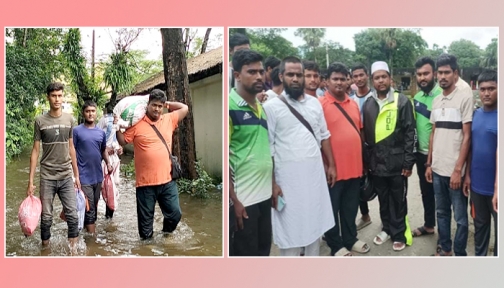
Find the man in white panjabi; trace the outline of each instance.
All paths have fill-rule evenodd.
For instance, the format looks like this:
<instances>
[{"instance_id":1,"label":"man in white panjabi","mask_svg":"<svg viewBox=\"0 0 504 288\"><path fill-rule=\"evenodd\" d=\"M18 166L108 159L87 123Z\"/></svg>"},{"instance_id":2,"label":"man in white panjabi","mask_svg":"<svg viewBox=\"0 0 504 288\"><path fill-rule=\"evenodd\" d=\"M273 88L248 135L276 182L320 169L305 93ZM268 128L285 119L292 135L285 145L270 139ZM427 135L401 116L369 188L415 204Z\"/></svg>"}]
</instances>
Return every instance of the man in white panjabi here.
<instances>
[{"instance_id":1,"label":"man in white panjabi","mask_svg":"<svg viewBox=\"0 0 504 288\"><path fill-rule=\"evenodd\" d=\"M300 256L301 249L304 248L306 256L319 256L321 236L335 225L327 182L333 186L337 177L329 139L330 134L327 128L321 104L316 98L304 94L304 86L303 65L297 57L287 57L281 62L279 74L285 89L281 95L265 103L264 107L267 117L270 145L274 166L272 216L273 238L274 242L280 249L280 256ZM283 100L284 100L304 118L313 132L295 116ZM278 211L279 195L286 201L282 209Z\"/></svg>"}]
</instances>

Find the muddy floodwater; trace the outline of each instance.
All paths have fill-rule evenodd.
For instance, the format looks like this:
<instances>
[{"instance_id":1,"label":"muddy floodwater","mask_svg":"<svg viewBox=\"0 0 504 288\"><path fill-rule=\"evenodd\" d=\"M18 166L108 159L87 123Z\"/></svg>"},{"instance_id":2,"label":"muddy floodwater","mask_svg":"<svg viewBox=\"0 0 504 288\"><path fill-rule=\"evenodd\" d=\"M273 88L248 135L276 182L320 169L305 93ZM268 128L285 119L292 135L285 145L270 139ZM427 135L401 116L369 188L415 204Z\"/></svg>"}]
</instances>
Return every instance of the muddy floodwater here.
<instances>
[{"instance_id":1,"label":"muddy floodwater","mask_svg":"<svg viewBox=\"0 0 504 288\"><path fill-rule=\"evenodd\" d=\"M121 172L121 183L117 186L120 191L118 207L112 220L105 219L105 204L103 200L99 201L97 227L97 236L93 237L81 230L78 243L78 256L222 256L222 198L204 199L195 198L185 194L179 194L182 213L182 219L176 230L170 235L166 236L161 233L162 225L162 215L157 203L155 212L154 229L155 233L152 239L145 241L140 240L137 229L135 186L134 177L127 177ZM63 208L57 196L54 201L53 224L51 231L51 244L49 248L41 249L40 224L31 237L26 238L21 231L18 220L18 210L21 203L26 197L26 192L29 174L29 155L30 151L26 151L6 166L6 256L65 256L70 254L67 238L67 224L58 217ZM37 166L37 173L35 179L36 190L35 195L39 198L39 175ZM123 156L121 163L126 164L131 161L131 157ZM211 193L219 194L223 192L217 190Z\"/></svg>"}]
</instances>

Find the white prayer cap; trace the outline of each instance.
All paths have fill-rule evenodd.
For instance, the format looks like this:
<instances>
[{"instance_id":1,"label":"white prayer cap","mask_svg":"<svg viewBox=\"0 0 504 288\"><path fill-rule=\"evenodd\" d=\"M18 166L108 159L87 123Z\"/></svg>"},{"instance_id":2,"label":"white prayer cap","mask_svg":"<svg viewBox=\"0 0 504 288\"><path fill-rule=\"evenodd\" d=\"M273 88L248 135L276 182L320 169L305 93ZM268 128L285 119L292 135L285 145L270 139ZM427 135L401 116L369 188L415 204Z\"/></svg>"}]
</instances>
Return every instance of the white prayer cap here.
<instances>
[{"instance_id":1,"label":"white prayer cap","mask_svg":"<svg viewBox=\"0 0 504 288\"><path fill-rule=\"evenodd\" d=\"M375 74L373 73L380 70L383 70L389 73L390 73L390 71L387 63L383 61L376 61L378 62L374 62L371 67L371 74Z\"/></svg>"}]
</instances>

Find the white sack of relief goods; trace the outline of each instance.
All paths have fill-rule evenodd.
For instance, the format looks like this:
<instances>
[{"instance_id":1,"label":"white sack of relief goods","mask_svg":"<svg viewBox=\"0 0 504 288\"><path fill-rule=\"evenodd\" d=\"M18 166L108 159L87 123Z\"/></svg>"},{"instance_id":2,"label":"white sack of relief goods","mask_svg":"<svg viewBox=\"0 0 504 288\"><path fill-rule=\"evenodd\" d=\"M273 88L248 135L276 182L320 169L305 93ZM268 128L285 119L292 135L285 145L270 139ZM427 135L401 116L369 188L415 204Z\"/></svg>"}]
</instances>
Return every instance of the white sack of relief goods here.
<instances>
[{"instance_id":1,"label":"white sack of relief goods","mask_svg":"<svg viewBox=\"0 0 504 288\"><path fill-rule=\"evenodd\" d=\"M129 96L122 99L117 103L113 110L113 114L119 116L118 126L122 128L127 128L131 127L135 125L145 116L147 104L149 99L149 95L140 95L136 96Z\"/></svg>"}]
</instances>

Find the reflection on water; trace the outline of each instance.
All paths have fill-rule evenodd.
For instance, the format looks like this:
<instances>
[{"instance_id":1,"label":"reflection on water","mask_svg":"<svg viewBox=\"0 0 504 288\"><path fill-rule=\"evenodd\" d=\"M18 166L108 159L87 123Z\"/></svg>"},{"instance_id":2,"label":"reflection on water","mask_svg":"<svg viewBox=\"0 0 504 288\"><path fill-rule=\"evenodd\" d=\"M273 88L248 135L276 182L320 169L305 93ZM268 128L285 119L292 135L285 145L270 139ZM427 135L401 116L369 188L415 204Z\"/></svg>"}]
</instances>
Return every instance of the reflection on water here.
<instances>
[{"instance_id":1,"label":"reflection on water","mask_svg":"<svg viewBox=\"0 0 504 288\"><path fill-rule=\"evenodd\" d=\"M137 229L135 186L135 179L129 179L122 176L121 183L117 186L120 191L119 206L112 220L105 219L105 201L100 200L98 210L98 219L96 225L97 236L95 238L81 230L78 242L76 255L83 256L222 256L222 201L214 199L203 200L192 198L185 194L180 194L180 202L182 213L182 219L177 228L172 234L165 235L161 232L162 226L162 215L158 205L156 205L154 228L155 233L153 238L145 241L140 240ZM62 207L58 197L54 200L53 223L51 230L51 245L46 248L41 248L40 229L40 224L31 237L25 237L21 231L17 217L19 206L26 196L26 190L29 172L29 150L7 165L6 170L6 256L60 256L71 255L67 239L67 225L59 217ZM34 180L37 187L35 194L39 198L39 175L37 167L37 173ZM121 163L126 164L131 159L124 157Z\"/></svg>"}]
</instances>

